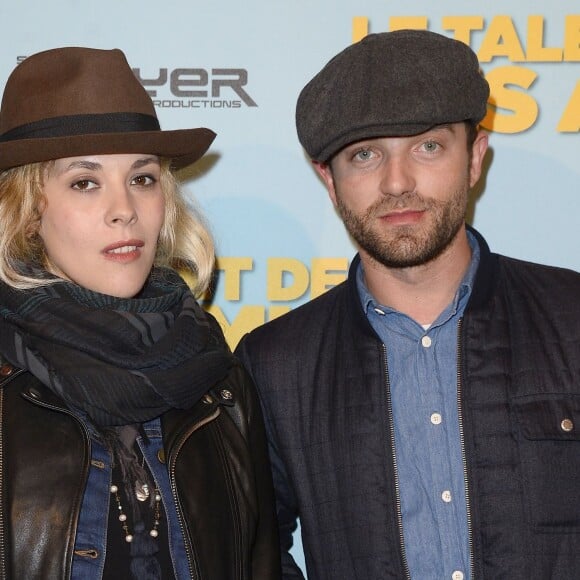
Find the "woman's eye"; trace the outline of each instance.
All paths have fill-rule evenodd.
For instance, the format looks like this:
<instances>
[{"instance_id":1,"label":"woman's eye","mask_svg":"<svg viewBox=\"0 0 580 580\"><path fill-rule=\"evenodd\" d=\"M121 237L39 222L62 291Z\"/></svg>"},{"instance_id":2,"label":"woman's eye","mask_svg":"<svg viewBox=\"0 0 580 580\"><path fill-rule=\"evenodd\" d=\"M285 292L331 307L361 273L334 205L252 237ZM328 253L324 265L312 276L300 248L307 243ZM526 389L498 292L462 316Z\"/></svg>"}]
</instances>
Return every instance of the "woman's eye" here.
<instances>
[{"instance_id":1,"label":"woman's eye","mask_svg":"<svg viewBox=\"0 0 580 580\"><path fill-rule=\"evenodd\" d=\"M138 175L132 179L131 184L143 187L148 186L153 184L157 181L153 176L147 175Z\"/></svg>"},{"instance_id":2,"label":"woman's eye","mask_svg":"<svg viewBox=\"0 0 580 580\"><path fill-rule=\"evenodd\" d=\"M94 189L98 186L97 185L96 183L88 179L84 179L76 181L72 184L72 188L75 189L82 191L86 191Z\"/></svg>"}]
</instances>

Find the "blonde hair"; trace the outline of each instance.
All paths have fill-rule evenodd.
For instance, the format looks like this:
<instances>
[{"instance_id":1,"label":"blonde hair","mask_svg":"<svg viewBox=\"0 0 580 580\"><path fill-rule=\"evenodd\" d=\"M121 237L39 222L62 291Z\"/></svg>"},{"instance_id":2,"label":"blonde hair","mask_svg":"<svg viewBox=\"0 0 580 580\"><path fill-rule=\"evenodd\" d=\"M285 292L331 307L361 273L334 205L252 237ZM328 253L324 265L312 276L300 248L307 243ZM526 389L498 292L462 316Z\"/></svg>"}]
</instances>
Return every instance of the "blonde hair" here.
<instances>
[{"instance_id":1,"label":"blonde hair","mask_svg":"<svg viewBox=\"0 0 580 580\"><path fill-rule=\"evenodd\" d=\"M44 177L53 160L11 168L0 173L0 279L13 288L24 289L44 286L60 279L46 276L50 262L46 255L42 241L38 234L44 201L43 189ZM215 258L213 240L198 210L187 205L174 175L170 168L170 161L163 159L161 163L160 183L165 199L165 216L159 238L154 265L192 271L194 275L193 292L199 297L208 287L212 277ZM37 273L30 266L34 266L41 271Z\"/></svg>"}]
</instances>

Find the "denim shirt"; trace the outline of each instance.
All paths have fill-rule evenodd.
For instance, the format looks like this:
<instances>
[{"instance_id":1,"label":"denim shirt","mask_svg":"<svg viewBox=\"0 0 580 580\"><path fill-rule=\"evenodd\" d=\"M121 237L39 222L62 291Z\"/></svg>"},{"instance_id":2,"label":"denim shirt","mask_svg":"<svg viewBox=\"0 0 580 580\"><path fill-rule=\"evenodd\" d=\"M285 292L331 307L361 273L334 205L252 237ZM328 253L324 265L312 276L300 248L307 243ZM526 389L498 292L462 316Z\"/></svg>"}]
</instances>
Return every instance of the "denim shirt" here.
<instances>
[{"instance_id":1,"label":"denim shirt","mask_svg":"<svg viewBox=\"0 0 580 580\"><path fill-rule=\"evenodd\" d=\"M395 453L399 483L405 552L411 578L419 580L468 580L470 576L467 516L463 462L460 434L457 395L457 354L458 324L469 298L479 260L479 247L474 237L468 232L472 255L471 263L452 301L431 325L426 329L408 316L376 302L366 287L361 264L357 276L358 290L366 316L386 348L395 437Z\"/></svg>"},{"instance_id":2,"label":"denim shirt","mask_svg":"<svg viewBox=\"0 0 580 580\"><path fill-rule=\"evenodd\" d=\"M90 435L91 445L91 464L78 522L71 576L71 580L101 580L106 554L108 524L112 465L109 453L103 445L92 426L78 417L85 425ZM142 425L149 441L145 442L141 436L136 439L159 490L168 522L169 547L176 580L189 580L191 575L184 541L166 466L159 458L163 449L162 442L161 424L158 418Z\"/></svg>"}]
</instances>

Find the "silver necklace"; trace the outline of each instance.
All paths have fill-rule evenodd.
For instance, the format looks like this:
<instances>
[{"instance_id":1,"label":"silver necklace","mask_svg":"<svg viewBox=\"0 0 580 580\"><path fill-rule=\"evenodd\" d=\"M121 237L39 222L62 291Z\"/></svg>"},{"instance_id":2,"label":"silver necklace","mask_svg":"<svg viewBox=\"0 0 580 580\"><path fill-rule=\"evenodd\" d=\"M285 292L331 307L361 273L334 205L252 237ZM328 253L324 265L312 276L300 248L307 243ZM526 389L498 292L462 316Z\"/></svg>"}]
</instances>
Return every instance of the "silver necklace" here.
<instances>
[{"instance_id":1,"label":"silver necklace","mask_svg":"<svg viewBox=\"0 0 580 580\"><path fill-rule=\"evenodd\" d=\"M113 484L110 487L110 492L115 499L119 513L118 519L125 534L125 542L130 543L133 541L134 535L130 533L127 521L127 516L124 511L119 494L119 489L117 485ZM160 510L161 496L159 490L155 487L154 494L155 503L153 508L154 524L152 528L149 532L149 535L154 538L157 538L159 533L158 529L160 522ZM148 484L141 484L137 483L135 492L138 500L142 502L148 499L149 495Z\"/></svg>"}]
</instances>

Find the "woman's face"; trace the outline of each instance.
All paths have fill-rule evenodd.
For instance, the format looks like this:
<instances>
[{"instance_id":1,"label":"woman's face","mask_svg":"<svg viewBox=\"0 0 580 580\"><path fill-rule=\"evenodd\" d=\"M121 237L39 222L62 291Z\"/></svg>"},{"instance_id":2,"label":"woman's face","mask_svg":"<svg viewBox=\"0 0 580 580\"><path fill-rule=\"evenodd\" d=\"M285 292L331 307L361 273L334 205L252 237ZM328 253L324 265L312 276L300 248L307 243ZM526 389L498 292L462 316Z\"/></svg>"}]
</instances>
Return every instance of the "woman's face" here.
<instances>
[{"instance_id":1,"label":"woman's face","mask_svg":"<svg viewBox=\"0 0 580 580\"><path fill-rule=\"evenodd\" d=\"M134 297L141 289L153 265L159 235L164 219L165 203L160 184L160 164L157 156L141 154L114 154L110 155L95 155L58 159L48 170L44 180L45 204L43 208L39 233L43 241L52 273L96 292L124 298Z\"/></svg>"}]
</instances>

